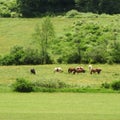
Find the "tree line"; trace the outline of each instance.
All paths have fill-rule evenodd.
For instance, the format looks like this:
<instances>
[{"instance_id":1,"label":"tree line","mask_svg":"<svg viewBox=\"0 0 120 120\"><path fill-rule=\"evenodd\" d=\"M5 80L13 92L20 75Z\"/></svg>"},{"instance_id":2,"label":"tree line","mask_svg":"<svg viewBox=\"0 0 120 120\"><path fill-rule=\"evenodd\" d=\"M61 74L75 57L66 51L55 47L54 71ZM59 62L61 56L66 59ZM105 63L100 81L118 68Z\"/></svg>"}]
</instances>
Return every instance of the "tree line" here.
<instances>
[{"instance_id":1,"label":"tree line","mask_svg":"<svg viewBox=\"0 0 120 120\"><path fill-rule=\"evenodd\" d=\"M120 13L120 0L9 0L11 1L5 0L1 0L0 3L0 16L5 17L33 17L40 16L47 13L48 14L60 14L68 11L72 9L78 10L80 12L91 12L100 14L104 13L111 14L116 14Z\"/></svg>"},{"instance_id":2,"label":"tree line","mask_svg":"<svg viewBox=\"0 0 120 120\"><path fill-rule=\"evenodd\" d=\"M54 13L62 13L68 11L72 9L75 9L79 11L80 12L89 12L100 13L98 14L104 13L111 14L120 13L120 0L17 0L17 4L19 5L19 9L20 11L23 15L23 16L27 17L36 16L42 13L47 13L45 12Z\"/></svg>"}]
</instances>

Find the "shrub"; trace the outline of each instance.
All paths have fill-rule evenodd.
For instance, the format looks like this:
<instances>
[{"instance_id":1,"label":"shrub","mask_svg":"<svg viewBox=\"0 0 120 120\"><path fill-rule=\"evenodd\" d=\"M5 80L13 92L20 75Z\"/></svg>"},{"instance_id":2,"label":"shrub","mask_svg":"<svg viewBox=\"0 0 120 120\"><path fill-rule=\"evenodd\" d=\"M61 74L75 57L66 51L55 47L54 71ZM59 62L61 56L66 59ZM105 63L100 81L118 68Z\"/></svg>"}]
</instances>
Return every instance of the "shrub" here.
<instances>
[{"instance_id":1,"label":"shrub","mask_svg":"<svg viewBox=\"0 0 120 120\"><path fill-rule=\"evenodd\" d=\"M4 56L0 58L0 64L3 65L17 65L32 64L42 64L42 56L40 52L36 49L30 49L32 48L24 49L23 47L19 46L14 46L11 50L9 54ZM53 62L51 58L47 52L46 56L47 60L46 61L47 64L52 64Z\"/></svg>"},{"instance_id":2,"label":"shrub","mask_svg":"<svg viewBox=\"0 0 120 120\"><path fill-rule=\"evenodd\" d=\"M19 16L18 12L17 14L18 8L16 1L17 0L2 0L4 1L0 1L0 16L3 17L13 17L13 13L17 13L15 14L17 15L14 14L14 17L19 17Z\"/></svg>"},{"instance_id":3,"label":"shrub","mask_svg":"<svg viewBox=\"0 0 120 120\"><path fill-rule=\"evenodd\" d=\"M65 82L58 80L45 80L41 81L38 81L34 83L33 82L34 87L47 88L64 88L68 86Z\"/></svg>"},{"instance_id":4,"label":"shrub","mask_svg":"<svg viewBox=\"0 0 120 120\"><path fill-rule=\"evenodd\" d=\"M120 90L120 80L118 81L114 81L111 85L111 86L113 89L114 90Z\"/></svg>"},{"instance_id":5,"label":"shrub","mask_svg":"<svg viewBox=\"0 0 120 120\"><path fill-rule=\"evenodd\" d=\"M80 14L79 13L77 10L71 10L67 12L66 15L67 17L71 18L76 16Z\"/></svg>"},{"instance_id":6,"label":"shrub","mask_svg":"<svg viewBox=\"0 0 120 120\"><path fill-rule=\"evenodd\" d=\"M103 88L108 88L106 89L110 88L110 84L106 82L104 83L102 83L101 86Z\"/></svg>"},{"instance_id":7,"label":"shrub","mask_svg":"<svg viewBox=\"0 0 120 120\"><path fill-rule=\"evenodd\" d=\"M28 81L23 78L17 78L15 83L13 85L13 90L19 92L30 92L34 91L32 83Z\"/></svg>"}]
</instances>

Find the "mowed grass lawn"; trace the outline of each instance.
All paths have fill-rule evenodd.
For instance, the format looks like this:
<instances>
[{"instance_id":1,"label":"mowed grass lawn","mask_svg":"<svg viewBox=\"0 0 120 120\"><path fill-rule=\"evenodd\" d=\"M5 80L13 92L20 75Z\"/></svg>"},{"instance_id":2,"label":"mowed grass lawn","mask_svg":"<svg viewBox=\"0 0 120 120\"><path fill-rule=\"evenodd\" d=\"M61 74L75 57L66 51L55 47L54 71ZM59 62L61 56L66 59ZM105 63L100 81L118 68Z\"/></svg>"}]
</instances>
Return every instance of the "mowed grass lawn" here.
<instances>
[{"instance_id":1,"label":"mowed grass lawn","mask_svg":"<svg viewBox=\"0 0 120 120\"><path fill-rule=\"evenodd\" d=\"M0 120L120 120L120 94L119 94L96 93L51 93L0 93Z\"/></svg>"}]
</instances>

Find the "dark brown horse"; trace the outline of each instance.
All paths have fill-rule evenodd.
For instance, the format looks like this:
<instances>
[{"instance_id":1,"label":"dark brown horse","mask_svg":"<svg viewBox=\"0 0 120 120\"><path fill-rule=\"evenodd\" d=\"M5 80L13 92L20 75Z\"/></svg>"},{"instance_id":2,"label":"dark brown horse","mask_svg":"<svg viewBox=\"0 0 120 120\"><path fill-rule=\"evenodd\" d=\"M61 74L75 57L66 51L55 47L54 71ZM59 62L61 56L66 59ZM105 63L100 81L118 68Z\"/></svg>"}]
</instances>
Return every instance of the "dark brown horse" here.
<instances>
[{"instance_id":1,"label":"dark brown horse","mask_svg":"<svg viewBox=\"0 0 120 120\"><path fill-rule=\"evenodd\" d=\"M36 74L36 72L34 68L30 69L31 74Z\"/></svg>"},{"instance_id":2,"label":"dark brown horse","mask_svg":"<svg viewBox=\"0 0 120 120\"><path fill-rule=\"evenodd\" d=\"M85 73L86 71L82 68L77 68L75 72L76 73Z\"/></svg>"},{"instance_id":3,"label":"dark brown horse","mask_svg":"<svg viewBox=\"0 0 120 120\"><path fill-rule=\"evenodd\" d=\"M75 68L68 68L68 73L74 73L76 71Z\"/></svg>"},{"instance_id":4,"label":"dark brown horse","mask_svg":"<svg viewBox=\"0 0 120 120\"><path fill-rule=\"evenodd\" d=\"M99 73L103 70L99 68L92 68L92 65L87 66L89 67L90 73L90 74L95 73L101 74Z\"/></svg>"},{"instance_id":5,"label":"dark brown horse","mask_svg":"<svg viewBox=\"0 0 120 120\"><path fill-rule=\"evenodd\" d=\"M78 68L70 68L68 69L68 73L74 73L72 74L79 73L85 73L85 70L83 68L79 67L80 68L76 67Z\"/></svg>"},{"instance_id":6,"label":"dark brown horse","mask_svg":"<svg viewBox=\"0 0 120 120\"><path fill-rule=\"evenodd\" d=\"M90 70L90 74L95 73L101 74L99 73L103 70L97 68L96 69L92 69Z\"/></svg>"}]
</instances>

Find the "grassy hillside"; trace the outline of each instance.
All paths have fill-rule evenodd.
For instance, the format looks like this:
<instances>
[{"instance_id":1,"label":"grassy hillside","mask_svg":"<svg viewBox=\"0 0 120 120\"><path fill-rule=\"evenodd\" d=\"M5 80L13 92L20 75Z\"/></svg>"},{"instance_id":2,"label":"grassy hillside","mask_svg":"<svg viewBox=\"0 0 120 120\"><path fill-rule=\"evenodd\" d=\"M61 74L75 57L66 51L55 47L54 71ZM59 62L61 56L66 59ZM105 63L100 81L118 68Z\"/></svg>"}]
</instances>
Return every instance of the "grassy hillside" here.
<instances>
[{"instance_id":1,"label":"grassy hillside","mask_svg":"<svg viewBox=\"0 0 120 120\"><path fill-rule=\"evenodd\" d=\"M41 24L41 22L42 18L28 19L22 19L14 18L16 19L8 18L10 19L0 18L0 54L4 54L9 52L10 48L16 45L24 46L28 46L27 47L32 44L32 35L33 35L35 31L35 27L37 24ZM62 34L63 30L63 29L67 27L73 23L74 19L60 18L52 18L52 20L54 24L56 34L58 35Z\"/></svg>"},{"instance_id":2,"label":"grassy hillside","mask_svg":"<svg viewBox=\"0 0 120 120\"><path fill-rule=\"evenodd\" d=\"M2 55L8 53L10 50L10 48L16 45L26 46L27 47L31 45L33 40L32 35L34 32L35 27L38 23L40 25L43 18L26 19L24 18L0 18L0 55ZM114 16L104 15L105 14L98 16L100 17L96 17L93 15L88 13L86 14L80 14L82 15L78 18L74 18L60 17L61 16L56 17L52 17L51 19L53 23L55 29L56 35L57 36L63 35L65 29L69 29L69 27L71 27L75 21L79 20L88 21L95 21L93 22L98 23L105 26L108 25L113 25L113 28L120 28L120 15L112 15ZM120 39L120 35L118 36L119 38L117 39Z\"/></svg>"}]
</instances>

